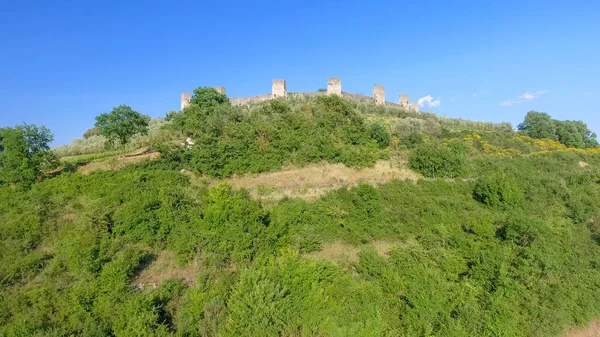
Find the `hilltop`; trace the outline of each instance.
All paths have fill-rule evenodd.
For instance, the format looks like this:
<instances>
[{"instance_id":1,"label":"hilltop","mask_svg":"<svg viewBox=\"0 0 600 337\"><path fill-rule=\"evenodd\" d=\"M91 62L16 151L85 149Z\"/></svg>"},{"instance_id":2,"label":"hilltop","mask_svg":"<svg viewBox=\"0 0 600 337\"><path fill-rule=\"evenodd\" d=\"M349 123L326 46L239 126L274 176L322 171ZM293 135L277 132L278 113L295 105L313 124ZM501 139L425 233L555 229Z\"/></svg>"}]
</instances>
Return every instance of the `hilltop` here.
<instances>
[{"instance_id":1,"label":"hilltop","mask_svg":"<svg viewBox=\"0 0 600 337\"><path fill-rule=\"evenodd\" d=\"M0 147L0 335L15 336L149 336L559 336L574 327L584 326L600 314L600 151L595 137L581 121L558 121L543 113L530 111L516 130L510 125L445 118L406 107L337 95L294 95L245 104L234 104L219 90L198 87L181 111L168 113L165 118L151 120L123 105L112 111L135 120L137 131L129 133L106 122L110 113L70 146L48 149L49 131L28 126L1 129Z\"/></svg>"}]
</instances>

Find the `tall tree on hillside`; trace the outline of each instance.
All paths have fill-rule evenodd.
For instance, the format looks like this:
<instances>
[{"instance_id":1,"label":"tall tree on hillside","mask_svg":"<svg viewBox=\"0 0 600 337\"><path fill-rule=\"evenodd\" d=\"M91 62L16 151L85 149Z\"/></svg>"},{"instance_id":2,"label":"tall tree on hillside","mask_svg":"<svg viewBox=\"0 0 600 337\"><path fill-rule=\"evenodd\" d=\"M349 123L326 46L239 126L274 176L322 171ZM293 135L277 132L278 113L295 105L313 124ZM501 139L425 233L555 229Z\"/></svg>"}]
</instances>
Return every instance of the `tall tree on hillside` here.
<instances>
[{"instance_id":1,"label":"tall tree on hillside","mask_svg":"<svg viewBox=\"0 0 600 337\"><path fill-rule=\"evenodd\" d=\"M144 135L148 133L148 126L150 119L150 117L133 110L130 106L125 105L116 106L110 113L105 113L97 116L95 126L99 129L101 134L106 137L110 144L115 144L117 141L121 144L127 144L134 135L139 134Z\"/></svg>"},{"instance_id":2,"label":"tall tree on hillside","mask_svg":"<svg viewBox=\"0 0 600 337\"><path fill-rule=\"evenodd\" d=\"M556 126L550 115L546 113L534 111L529 111L525 117L524 122L518 125L518 129L526 134L531 137L539 139L544 138L556 139Z\"/></svg>"},{"instance_id":3,"label":"tall tree on hillside","mask_svg":"<svg viewBox=\"0 0 600 337\"><path fill-rule=\"evenodd\" d=\"M596 134L589 130L586 124L581 121L569 121L571 120L562 121L553 119L546 113L531 111L526 114L524 122L518 125L518 129L532 138L540 139L545 138L554 139L569 147L580 148L591 148L598 147L599 144L596 138Z\"/></svg>"},{"instance_id":4,"label":"tall tree on hillside","mask_svg":"<svg viewBox=\"0 0 600 337\"><path fill-rule=\"evenodd\" d=\"M39 127L32 125L24 124L13 128L8 127L4 128L0 128L0 184L7 183L12 183L14 184L23 183L27 184L33 182L42 170L54 168L57 164L56 156L50 150L49 143L53 141L53 136L49 129L43 126Z\"/></svg>"},{"instance_id":5,"label":"tall tree on hillside","mask_svg":"<svg viewBox=\"0 0 600 337\"><path fill-rule=\"evenodd\" d=\"M572 121L568 120L566 121L555 121L557 128L557 137L559 141L569 147L584 148L598 147L598 143L596 139L596 134L590 131L585 123L581 121Z\"/></svg>"}]
</instances>

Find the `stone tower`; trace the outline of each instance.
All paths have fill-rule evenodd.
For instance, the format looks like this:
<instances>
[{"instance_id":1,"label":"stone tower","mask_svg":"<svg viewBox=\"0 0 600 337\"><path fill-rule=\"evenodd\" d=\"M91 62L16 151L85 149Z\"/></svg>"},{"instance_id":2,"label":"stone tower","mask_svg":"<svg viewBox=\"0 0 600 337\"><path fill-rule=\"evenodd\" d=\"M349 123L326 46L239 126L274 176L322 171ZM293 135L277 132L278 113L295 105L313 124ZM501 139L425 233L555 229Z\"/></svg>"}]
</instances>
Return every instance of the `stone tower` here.
<instances>
[{"instance_id":1,"label":"stone tower","mask_svg":"<svg viewBox=\"0 0 600 337\"><path fill-rule=\"evenodd\" d=\"M219 86L215 86L214 89L218 92L224 95L226 95L226 88Z\"/></svg>"},{"instance_id":2,"label":"stone tower","mask_svg":"<svg viewBox=\"0 0 600 337\"><path fill-rule=\"evenodd\" d=\"M187 107L190 105L191 98L191 94L187 92L183 92L181 96L181 109L182 111Z\"/></svg>"},{"instance_id":3,"label":"stone tower","mask_svg":"<svg viewBox=\"0 0 600 337\"><path fill-rule=\"evenodd\" d=\"M327 93L328 95L332 95L332 94L341 96L342 94L342 86L341 79L339 78L329 78L328 81L327 89Z\"/></svg>"},{"instance_id":4,"label":"stone tower","mask_svg":"<svg viewBox=\"0 0 600 337\"><path fill-rule=\"evenodd\" d=\"M287 95L286 80L276 79L275 78L272 82L272 97L274 98L278 98L283 97L283 98L287 97Z\"/></svg>"},{"instance_id":5,"label":"stone tower","mask_svg":"<svg viewBox=\"0 0 600 337\"><path fill-rule=\"evenodd\" d=\"M375 85L373 88L373 97L375 101L376 104L380 105L385 104L385 94L384 87L380 85Z\"/></svg>"},{"instance_id":6,"label":"stone tower","mask_svg":"<svg viewBox=\"0 0 600 337\"><path fill-rule=\"evenodd\" d=\"M419 106L418 102L412 102L410 108L412 110L415 112L418 112L419 110Z\"/></svg>"},{"instance_id":7,"label":"stone tower","mask_svg":"<svg viewBox=\"0 0 600 337\"><path fill-rule=\"evenodd\" d=\"M404 108L408 108L409 106L409 98L408 94L401 94L399 100L400 105Z\"/></svg>"}]
</instances>

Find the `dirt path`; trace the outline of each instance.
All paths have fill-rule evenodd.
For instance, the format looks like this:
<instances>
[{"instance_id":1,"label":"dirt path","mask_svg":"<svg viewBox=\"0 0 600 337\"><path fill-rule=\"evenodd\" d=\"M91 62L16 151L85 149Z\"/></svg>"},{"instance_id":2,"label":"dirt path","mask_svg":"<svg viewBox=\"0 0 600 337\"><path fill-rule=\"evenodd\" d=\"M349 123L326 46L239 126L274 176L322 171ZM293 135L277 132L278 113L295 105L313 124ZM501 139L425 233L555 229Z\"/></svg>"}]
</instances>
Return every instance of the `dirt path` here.
<instances>
[{"instance_id":1,"label":"dirt path","mask_svg":"<svg viewBox=\"0 0 600 337\"><path fill-rule=\"evenodd\" d=\"M597 320L593 322L586 328L577 330L572 330L563 335L562 337L600 337L600 320Z\"/></svg>"}]
</instances>

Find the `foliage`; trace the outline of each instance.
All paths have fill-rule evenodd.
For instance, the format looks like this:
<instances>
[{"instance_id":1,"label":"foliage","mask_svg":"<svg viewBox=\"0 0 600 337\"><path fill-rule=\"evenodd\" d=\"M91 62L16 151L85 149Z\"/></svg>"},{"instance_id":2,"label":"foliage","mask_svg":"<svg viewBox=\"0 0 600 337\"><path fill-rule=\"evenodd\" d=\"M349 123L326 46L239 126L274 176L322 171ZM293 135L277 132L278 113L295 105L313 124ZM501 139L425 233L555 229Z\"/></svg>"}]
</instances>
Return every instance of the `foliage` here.
<instances>
[{"instance_id":1,"label":"foliage","mask_svg":"<svg viewBox=\"0 0 600 337\"><path fill-rule=\"evenodd\" d=\"M109 113L102 114L96 117L95 127L99 129L101 134L106 137L107 141L111 144L115 144L117 141L121 144L127 144L134 135L139 134L144 135L148 133L148 124L150 120L150 116L145 116L126 105L121 105L116 107Z\"/></svg>"},{"instance_id":2,"label":"foliage","mask_svg":"<svg viewBox=\"0 0 600 337\"><path fill-rule=\"evenodd\" d=\"M423 133L419 132L412 132L402 139L402 144L403 144L408 148L414 148L418 145L425 143L425 137Z\"/></svg>"},{"instance_id":3,"label":"foliage","mask_svg":"<svg viewBox=\"0 0 600 337\"><path fill-rule=\"evenodd\" d=\"M220 102L212 98L218 94L212 89L203 89L197 92L199 99L192 99L192 105L176 118L175 124L178 129L192 138L195 144L191 149L186 166L202 174L219 177L248 172L253 173L276 170L287 164L304 165L325 160L331 162L340 162L353 167L361 167L373 165L377 159L384 157L386 153L377 148L389 145L389 135L382 125L372 130L361 115L353 108L348 100L337 96L320 96L310 104L294 108L287 100L281 99L272 100L252 107L248 112L243 108L230 106L228 101ZM199 97L209 96L204 104Z\"/></svg>"},{"instance_id":4,"label":"foliage","mask_svg":"<svg viewBox=\"0 0 600 337\"><path fill-rule=\"evenodd\" d=\"M425 143L416 147L409 159L409 163L410 167L427 177L432 178L441 178L446 177L453 178L459 176L463 170L466 161L466 157L463 152L465 150L457 147L444 146L431 143Z\"/></svg>"},{"instance_id":5,"label":"foliage","mask_svg":"<svg viewBox=\"0 0 600 337\"><path fill-rule=\"evenodd\" d=\"M57 147L53 150L59 158L87 155L106 153L111 153L113 154L131 151L158 143L162 143L181 138L180 134L170 129L172 123L162 118L152 118L148 125L148 133L145 135L141 134L137 134L132 137L129 143L119 147L111 151L107 152L106 148L107 138L101 135L97 136L91 136L88 138L74 139L72 143L67 145Z\"/></svg>"},{"instance_id":6,"label":"foliage","mask_svg":"<svg viewBox=\"0 0 600 337\"><path fill-rule=\"evenodd\" d=\"M524 122L519 125L518 129L532 138L541 139L545 138L552 139L556 139L568 147L581 148L592 148L600 146L596 139L596 134L591 132L588 128L586 124L581 121L561 121L552 119L547 113L531 111L525 116Z\"/></svg>"},{"instance_id":7,"label":"foliage","mask_svg":"<svg viewBox=\"0 0 600 337\"><path fill-rule=\"evenodd\" d=\"M89 129L84 132L83 137L84 139L88 139L92 137L99 136L101 135L100 129L96 127L92 127L94 128Z\"/></svg>"},{"instance_id":8,"label":"foliage","mask_svg":"<svg viewBox=\"0 0 600 337\"><path fill-rule=\"evenodd\" d=\"M388 131L381 123L376 122L371 125L370 135L372 139L376 141L380 148L385 148L389 146L391 139L391 135Z\"/></svg>"},{"instance_id":9,"label":"foliage","mask_svg":"<svg viewBox=\"0 0 600 337\"><path fill-rule=\"evenodd\" d=\"M57 164L56 158L50 150L49 143L53 141L53 136L49 130L43 126L39 127L32 125L23 124L14 128L5 127L0 129L0 184L30 184L45 170L54 168Z\"/></svg>"},{"instance_id":10,"label":"foliage","mask_svg":"<svg viewBox=\"0 0 600 337\"><path fill-rule=\"evenodd\" d=\"M161 125L175 126L177 131L161 130L157 139L170 140L181 131L191 134L196 144L190 150L178 142L159 141L160 160L115 171L96 172L86 175L70 171L33 183L28 189L0 186L0 336L489 336L558 336L571 326L584 325L600 313L600 150L569 148L557 140L532 138L502 125L450 120L330 97L307 100L275 100L240 109L221 102L195 117L199 129L180 129L180 113ZM363 183L334 190L315 200L284 199L266 208L247 193L211 179L199 179L180 169L193 164L197 172L219 175L278 168L286 164L331 160L364 167L389 150L395 156L409 155L409 163L431 178L414 181L395 180L375 186ZM412 149L381 149L363 112L383 127L419 125L396 140L418 131L428 140ZM3 155L8 143L47 152L40 129L26 132L2 128ZM212 147L227 149L226 155L201 155ZM173 255L177 260L165 264L160 257Z\"/></svg>"},{"instance_id":11,"label":"foliage","mask_svg":"<svg viewBox=\"0 0 600 337\"><path fill-rule=\"evenodd\" d=\"M488 174L478 180L474 188L473 195L475 199L484 204L494 207L510 207L522 204L523 200L523 192L516 180L512 177L502 173L491 173L493 174Z\"/></svg>"}]
</instances>

